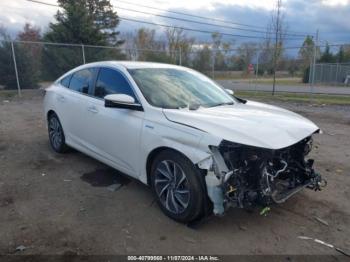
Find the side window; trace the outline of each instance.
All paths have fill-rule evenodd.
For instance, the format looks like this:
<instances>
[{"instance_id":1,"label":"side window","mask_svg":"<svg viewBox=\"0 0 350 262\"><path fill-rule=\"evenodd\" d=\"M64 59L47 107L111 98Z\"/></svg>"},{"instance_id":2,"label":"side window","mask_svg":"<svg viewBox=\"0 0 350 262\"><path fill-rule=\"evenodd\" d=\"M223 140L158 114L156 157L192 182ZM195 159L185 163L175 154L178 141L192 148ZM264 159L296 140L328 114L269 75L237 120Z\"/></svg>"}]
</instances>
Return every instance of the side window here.
<instances>
[{"instance_id":1,"label":"side window","mask_svg":"<svg viewBox=\"0 0 350 262\"><path fill-rule=\"evenodd\" d=\"M98 76L95 89L95 96L100 98L104 98L106 95L111 94L124 94L129 95L132 97L136 100L137 100L134 94L132 89L127 81L122 74L112 69L106 68L101 68L99 73Z\"/></svg>"},{"instance_id":2,"label":"side window","mask_svg":"<svg viewBox=\"0 0 350 262\"><path fill-rule=\"evenodd\" d=\"M69 86L70 80L72 75L69 75L67 76L62 79L61 78L60 84L63 86L68 88Z\"/></svg>"},{"instance_id":3,"label":"side window","mask_svg":"<svg viewBox=\"0 0 350 262\"><path fill-rule=\"evenodd\" d=\"M96 69L90 68L88 69L84 69L74 73L70 81L69 88L70 89L86 94L90 93L89 92L89 89L93 86L93 82Z\"/></svg>"}]
</instances>

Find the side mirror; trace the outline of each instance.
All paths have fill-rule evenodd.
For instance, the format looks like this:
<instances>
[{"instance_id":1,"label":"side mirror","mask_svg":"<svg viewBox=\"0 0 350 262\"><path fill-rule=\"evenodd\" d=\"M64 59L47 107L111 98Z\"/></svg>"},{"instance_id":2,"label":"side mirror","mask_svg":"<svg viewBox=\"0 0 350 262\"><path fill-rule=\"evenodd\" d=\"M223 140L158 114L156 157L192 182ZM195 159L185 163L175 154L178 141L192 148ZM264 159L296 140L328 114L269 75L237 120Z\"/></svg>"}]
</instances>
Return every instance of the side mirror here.
<instances>
[{"instance_id":1,"label":"side mirror","mask_svg":"<svg viewBox=\"0 0 350 262\"><path fill-rule=\"evenodd\" d=\"M225 90L229 95L233 96L234 95L234 91L230 89L225 89Z\"/></svg>"},{"instance_id":2,"label":"side mirror","mask_svg":"<svg viewBox=\"0 0 350 262\"><path fill-rule=\"evenodd\" d=\"M116 108L121 108L135 110L139 111L143 111L142 105L138 103L136 103L134 98L128 95L124 94L111 94L104 97L105 103L105 107Z\"/></svg>"}]
</instances>

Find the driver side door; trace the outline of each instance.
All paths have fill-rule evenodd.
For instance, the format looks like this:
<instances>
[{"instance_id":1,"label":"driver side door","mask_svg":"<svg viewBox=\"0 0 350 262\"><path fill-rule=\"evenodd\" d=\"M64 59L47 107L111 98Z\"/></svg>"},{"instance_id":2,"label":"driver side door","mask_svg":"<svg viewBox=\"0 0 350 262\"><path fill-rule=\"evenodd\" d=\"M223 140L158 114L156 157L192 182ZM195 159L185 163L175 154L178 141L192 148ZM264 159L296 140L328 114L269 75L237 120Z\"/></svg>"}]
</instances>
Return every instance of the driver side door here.
<instances>
[{"instance_id":1,"label":"driver side door","mask_svg":"<svg viewBox=\"0 0 350 262\"><path fill-rule=\"evenodd\" d=\"M105 107L104 97L109 94L125 94L133 97L135 101L139 102L130 83L122 72L111 68L99 68L94 89L88 98L87 109L87 114L85 131L89 138L89 142L94 153L104 160L107 163L131 176L136 177L138 176L139 151L142 129L144 118L144 112L130 109Z\"/></svg>"}]
</instances>

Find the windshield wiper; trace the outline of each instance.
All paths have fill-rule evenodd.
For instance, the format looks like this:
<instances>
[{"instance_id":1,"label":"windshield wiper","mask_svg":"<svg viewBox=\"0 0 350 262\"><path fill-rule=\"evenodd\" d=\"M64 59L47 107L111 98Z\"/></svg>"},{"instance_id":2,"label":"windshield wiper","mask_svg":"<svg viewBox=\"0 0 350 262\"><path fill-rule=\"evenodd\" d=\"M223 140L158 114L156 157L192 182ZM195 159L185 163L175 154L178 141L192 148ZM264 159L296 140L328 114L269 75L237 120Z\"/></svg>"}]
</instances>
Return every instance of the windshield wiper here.
<instances>
[{"instance_id":1,"label":"windshield wiper","mask_svg":"<svg viewBox=\"0 0 350 262\"><path fill-rule=\"evenodd\" d=\"M216 104L215 104L209 107L215 107L225 105L232 105L235 103L231 102L224 102Z\"/></svg>"}]
</instances>

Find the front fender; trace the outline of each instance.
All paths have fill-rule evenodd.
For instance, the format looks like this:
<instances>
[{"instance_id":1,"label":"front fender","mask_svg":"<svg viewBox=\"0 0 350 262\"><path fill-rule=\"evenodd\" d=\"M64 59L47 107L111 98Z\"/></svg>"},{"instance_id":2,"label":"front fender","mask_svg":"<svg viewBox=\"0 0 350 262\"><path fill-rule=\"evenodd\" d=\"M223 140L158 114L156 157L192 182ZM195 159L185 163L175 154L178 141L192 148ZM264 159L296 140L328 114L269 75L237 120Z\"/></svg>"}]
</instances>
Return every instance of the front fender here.
<instances>
[{"instance_id":1,"label":"front fender","mask_svg":"<svg viewBox=\"0 0 350 262\"><path fill-rule=\"evenodd\" d=\"M140 153L140 171L139 178L143 183L147 184L147 164L148 156L155 150L159 148L169 148L178 151L190 159L193 164L196 164L202 160L208 158L210 155L210 151L199 146L204 134L204 132L193 128L168 121L168 123L157 123L145 120L142 132L142 143Z\"/></svg>"}]
</instances>

